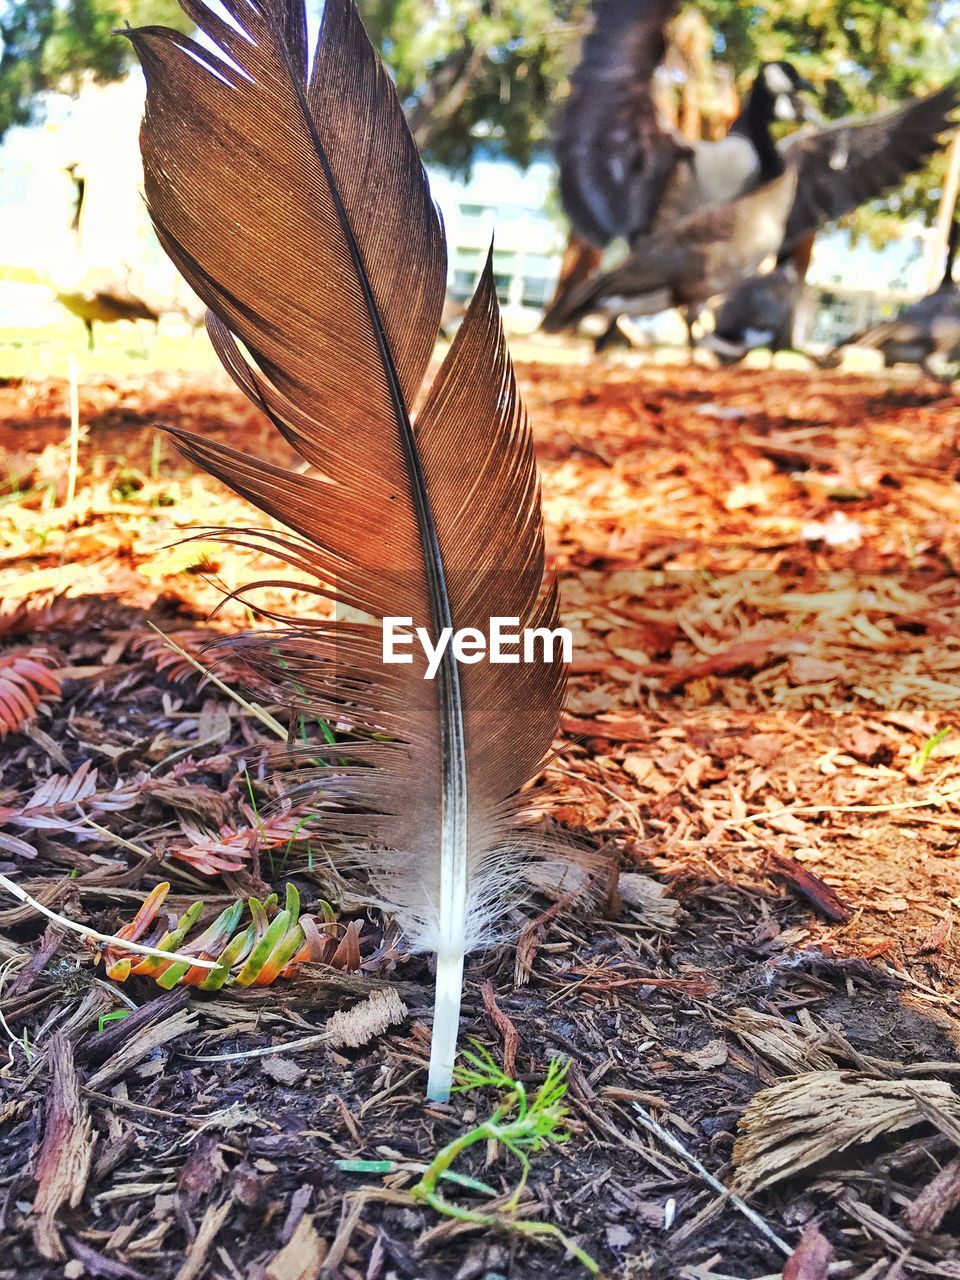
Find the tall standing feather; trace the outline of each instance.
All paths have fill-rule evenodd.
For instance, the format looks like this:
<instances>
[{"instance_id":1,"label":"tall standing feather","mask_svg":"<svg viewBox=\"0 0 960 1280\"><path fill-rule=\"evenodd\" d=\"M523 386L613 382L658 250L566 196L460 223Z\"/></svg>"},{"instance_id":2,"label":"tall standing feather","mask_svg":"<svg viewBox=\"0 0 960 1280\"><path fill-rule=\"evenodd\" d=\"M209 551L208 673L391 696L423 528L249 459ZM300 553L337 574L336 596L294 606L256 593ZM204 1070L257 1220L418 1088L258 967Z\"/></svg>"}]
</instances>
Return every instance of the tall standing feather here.
<instances>
[{"instance_id":1,"label":"tall standing feather","mask_svg":"<svg viewBox=\"0 0 960 1280\"><path fill-rule=\"evenodd\" d=\"M260 533L259 541L314 582L314 590L367 617L350 623L300 619L266 657L316 715L348 717L359 738L337 746L320 792L328 822L359 850L382 902L393 909L415 946L437 953L436 1002L427 1096L441 1100L449 1093L459 1017L464 953L487 940L518 852L519 790L536 772L554 738L565 679L559 654L537 663L457 665L447 648L435 681L424 679L424 663L384 665L381 619L409 616L436 640L442 628L489 630L491 616L517 617L524 628L557 626L556 594L544 591L543 530L532 445L503 336L489 262L455 340L415 419L411 417L438 331L447 273L444 233L394 89L369 43L351 0L326 0L313 66L308 66L303 0L223 0L228 22L198 0L179 0L208 43L156 26L128 32L147 75L147 101L141 136L148 207L165 250L210 309L210 336L227 370L311 468L295 470L177 431L184 452L290 531Z\"/></svg>"}]
</instances>

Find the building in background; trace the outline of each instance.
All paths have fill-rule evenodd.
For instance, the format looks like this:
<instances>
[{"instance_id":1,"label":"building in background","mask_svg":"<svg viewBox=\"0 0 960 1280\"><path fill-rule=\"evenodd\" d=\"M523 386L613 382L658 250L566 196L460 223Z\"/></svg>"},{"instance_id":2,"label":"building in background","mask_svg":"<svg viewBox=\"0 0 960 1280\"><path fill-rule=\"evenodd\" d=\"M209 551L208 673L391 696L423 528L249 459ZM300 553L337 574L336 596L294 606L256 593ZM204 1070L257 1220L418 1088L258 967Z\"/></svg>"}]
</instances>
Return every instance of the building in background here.
<instances>
[{"instance_id":1,"label":"building in background","mask_svg":"<svg viewBox=\"0 0 960 1280\"><path fill-rule=\"evenodd\" d=\"M512 163L485 156L476 161L469 178L460 178L435 169L430 170L431 185L446 222L449 259L448 292L453 301L463 303L470 299L492 243L495 282L507 327L524 331L535 327L557 281L565 239L559 217L553 213L553 167L541 160L522 170Z\"/></svg>"}]
</instances>

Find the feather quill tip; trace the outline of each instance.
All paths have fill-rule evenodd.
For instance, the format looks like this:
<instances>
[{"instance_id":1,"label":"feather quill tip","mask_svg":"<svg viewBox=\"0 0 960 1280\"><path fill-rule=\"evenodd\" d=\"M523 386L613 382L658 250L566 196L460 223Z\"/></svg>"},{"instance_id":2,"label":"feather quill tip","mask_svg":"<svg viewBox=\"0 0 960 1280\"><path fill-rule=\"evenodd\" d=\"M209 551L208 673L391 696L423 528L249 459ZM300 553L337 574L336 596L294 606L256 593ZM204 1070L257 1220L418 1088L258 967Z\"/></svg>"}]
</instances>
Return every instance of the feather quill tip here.
<instances>
[{"instance_id":1,"label":"feather quill tip","mask_svg":"<svg viewBox=\"0 0 960 1280\"><path fill-rule=\"evenodd\" d=\"M438 954L437 959L433 1026L426 1098L431 1101L447 1102L451 1092L460 1016L464 962L464 952Z\"/></svg>"}]
</instances>

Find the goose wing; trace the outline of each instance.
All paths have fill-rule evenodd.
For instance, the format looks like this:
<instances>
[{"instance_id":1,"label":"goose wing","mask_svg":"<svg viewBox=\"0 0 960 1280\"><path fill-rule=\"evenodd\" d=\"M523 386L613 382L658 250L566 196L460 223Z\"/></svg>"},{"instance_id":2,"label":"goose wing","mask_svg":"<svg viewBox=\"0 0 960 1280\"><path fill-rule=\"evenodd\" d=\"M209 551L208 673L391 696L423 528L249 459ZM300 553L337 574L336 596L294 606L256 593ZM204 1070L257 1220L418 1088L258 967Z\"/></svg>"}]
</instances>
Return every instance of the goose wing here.
<instances>
[{"instance_id":1,"label":"goose wing","mask_svg":"<svg viewBox=\"0 0 960 1280\"><path fill-rule=\"evenodd\" d=\"M560 171L560 189L563 205L578 236L600 248L619 235L630 239L648 230L665 183L684 147L660 126L651 89L652 77L666 50L664 28L679 7L679 0L594 0L592 27L584 42L580 61L573 75L570 95L561 114L555 138L555 153Z\"/></svg>"},{"instance_id":2,"label":"goose wing","mask_svg":"<svg viewBox=\"0 0 960 1280\"><path fill-rule=\"evenodd\" d=\"M812 131L802 130L785 138L779 145L784 158L798 169L797 197L787 223L784 248L789 250L802 236L842 216L899 184L906 176L921 169L940 146L940 135L952 125L951 115L960 100L960 81L956 81L933 93L896 108L861 119L848 118Z\"/></svg>"},{"instance_id":3,"label":"goose wing","mask_svg":"<svg viewBox=\"0 0 960 1280\"><path fill-rule=\"evenodd\" d=\"M788 169L779 178L736 200L708 206L679 221L672 229L636 241L627 259L611 271L599 273L553 306L544 318L543 329L556 333L598 309L633 315L651 314L670 307L702 302L729 289L757 270L765 259L775 254L782 238L785 221L795 196L796 170Z\"/></svg>"}]
</instances>

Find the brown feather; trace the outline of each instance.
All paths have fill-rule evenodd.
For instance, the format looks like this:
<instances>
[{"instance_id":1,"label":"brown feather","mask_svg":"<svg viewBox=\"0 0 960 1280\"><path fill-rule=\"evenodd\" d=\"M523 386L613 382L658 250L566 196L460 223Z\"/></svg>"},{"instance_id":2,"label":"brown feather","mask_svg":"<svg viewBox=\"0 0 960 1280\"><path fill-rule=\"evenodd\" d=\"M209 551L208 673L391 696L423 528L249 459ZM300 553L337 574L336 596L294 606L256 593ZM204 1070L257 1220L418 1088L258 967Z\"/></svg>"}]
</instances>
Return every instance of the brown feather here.
<instances>
[{"instance_id":1,"label":"brown feather","mask_svg":"<svg viewBox=\"0 0 960 1280\"><path fill-rule=\"evenodd\" d=\"M504 863L516 845L517 792L538 768L555 734L565 675L560 662L458 665L448 649L435 680L425 680L422 657L405 667L383 664L381 618L409 615L436 640L441 627L489 629L492 616L518 617L522 626L557 626L557 598L544 590L543 530L532 446L502 333L489 261L465 320L412 426L411 417L438 331L446 277L444 233L395 92L367 39L351 0L327 0L312 70L307 77L302 0L224 0L233 23L220 19L199 0L180 0L185 11L218 48L216 53L173 31L155 27L130 32L147 77L147 103L141 138L148 205L162 243L211 312L210 335L227 370L314 471L308 475L183 432L175 433L185 453L289 530L237 533L235 540L258 541L311 580L313 590L363 613L368 622L301 621L260 655L311 714L351 725L361 741L335 747L318 801L331 831L366 843L356 853L415 944L438 952L438 1014L449 1023L464 949L483 941L503 896ZM453 1045L434 1043L431 1096L448 1089Z\"/></svg>"}]
</instances>

